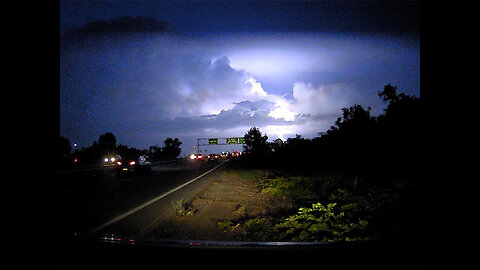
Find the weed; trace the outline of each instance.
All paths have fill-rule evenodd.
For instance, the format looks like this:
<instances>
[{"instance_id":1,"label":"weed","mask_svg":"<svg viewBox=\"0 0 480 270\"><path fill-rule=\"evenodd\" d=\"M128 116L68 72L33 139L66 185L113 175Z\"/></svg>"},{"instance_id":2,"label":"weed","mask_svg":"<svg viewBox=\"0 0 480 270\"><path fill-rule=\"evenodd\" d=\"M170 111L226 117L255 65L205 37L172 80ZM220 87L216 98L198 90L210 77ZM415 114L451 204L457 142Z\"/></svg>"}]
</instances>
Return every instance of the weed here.
<instances>
[{"instance_id":1,"label":"weed","mask_svg":"<svg viewBox=\"0 0 480 270\"><path fill-rule=\"evenodd\" d=\"M195 212L191 203L186 203L182 197L180 200L176 201L172 201L172 205L174 210L175 215L178 216L182 217L183 216L193 215Z\"/></svg>"},{"instance_id":2,"label":"weed","mask_svg":"<svg viewBox=\"0 0 480 270\"><path fill-rule=\"evenodd\" d=\"M232 221L226 220L228 221L219 221L217 222L217 226L220 230L224 232L233 231L234 229L233 224L232 226Z\"/></svg>"}]
</instances>

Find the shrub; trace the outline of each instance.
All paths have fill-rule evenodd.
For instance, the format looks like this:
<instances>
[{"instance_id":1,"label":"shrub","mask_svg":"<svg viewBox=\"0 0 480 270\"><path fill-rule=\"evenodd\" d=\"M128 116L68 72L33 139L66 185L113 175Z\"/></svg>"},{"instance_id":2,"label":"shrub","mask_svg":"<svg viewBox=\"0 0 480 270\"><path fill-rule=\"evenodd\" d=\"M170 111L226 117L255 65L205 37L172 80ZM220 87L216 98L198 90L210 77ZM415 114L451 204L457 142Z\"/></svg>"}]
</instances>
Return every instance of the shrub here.
<instances>
[{"instance_id":1,"label":"shrub","mask_svg":"<svg viewBox=\"0 0 480 270\"><path fill-rule=\"evenodd\" d=\"M290 176L286 177L279 176L271 178L264 178L260 180L257 186L261 191L262 194L270 194L278 196L283 196L289 199L292 204L298 206L303 204L304 205L313 201L317 201L328 194L329 194L338 187L338 182L333 177L313 176Z\"/></svg>"},{"instance_id":2,"label":"shrub","mask_svg":"<svg viewBox=\"0 0 480 270\"><path fill-rule=\"evenodd\" d=\"M312 208L304 207L300 208L297 214L286 218L285 221L275 225L275 229L279 231L283 240L296 241L348 241L365 240L369 238L364 236L361 234L366 228L369 223L365 220L359 220L356 222L345 222L344 217L344 212L336 213L334 211L335 203L330 203L325 207L320 202L312 204Z\"/></svg>"}]
</instances>

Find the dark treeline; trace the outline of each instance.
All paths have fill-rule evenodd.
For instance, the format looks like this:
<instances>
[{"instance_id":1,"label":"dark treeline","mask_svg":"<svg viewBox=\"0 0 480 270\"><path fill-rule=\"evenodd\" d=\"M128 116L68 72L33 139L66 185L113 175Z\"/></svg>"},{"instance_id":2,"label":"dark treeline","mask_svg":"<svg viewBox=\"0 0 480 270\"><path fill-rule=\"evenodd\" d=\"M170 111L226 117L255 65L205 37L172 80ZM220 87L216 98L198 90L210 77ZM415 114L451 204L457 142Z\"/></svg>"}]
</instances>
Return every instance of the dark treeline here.
<instances>
[{"instance_id":1,"label":"dark treeline","mask_svg":"<svg viewBox=\"0 0 480 270\"><path fill-rule=\"evenodd\" d=\"M59 158L60 168L62 169L74 166L83 166L81 165L95 166L102 164L102 160L108 155L114 155L118 154L122 157L130 157L143 155L147 155L151 161L155 161L165 159L177 158L180 155L181 151L180 145L183 143L177 138L167 138L164 142L164 146L150 146L149 149L142 150L122 144L116 145L116 138L113 133L109 132L99 136L99 140L94 142L90 147L83 147L80 149L74 149L72 154L72 146L68 138L60 137L59 140Z\"/></svg>"},{"instance_id":2,"label":"dark treeline","mask_svg":"<svg viewBox=\"0 0 480 270\"><path fill-rule=\"evenodd\" d=\"M397 88L389 84L378 95L388 106L383 114L377 117L370 116L370 108L365 108L357 104L351 107L342 109L343 115L337 119L333 126L319 137L311 139L305 139L299 135L284 142L277 140L272 143L266 142L267 136L262 136L258 129L253 128L245 135L246 141L246 150L251 154L245 156L241 162L245 165L261 168L272 168L305 171L311 170L327 172L338 172L356 175L395 175L400 176L411 175L418 170L422 162L421 148L423 120L421 116L421 103L419 98L401 93L397 93Z\"/></svg>"}]
</instances>

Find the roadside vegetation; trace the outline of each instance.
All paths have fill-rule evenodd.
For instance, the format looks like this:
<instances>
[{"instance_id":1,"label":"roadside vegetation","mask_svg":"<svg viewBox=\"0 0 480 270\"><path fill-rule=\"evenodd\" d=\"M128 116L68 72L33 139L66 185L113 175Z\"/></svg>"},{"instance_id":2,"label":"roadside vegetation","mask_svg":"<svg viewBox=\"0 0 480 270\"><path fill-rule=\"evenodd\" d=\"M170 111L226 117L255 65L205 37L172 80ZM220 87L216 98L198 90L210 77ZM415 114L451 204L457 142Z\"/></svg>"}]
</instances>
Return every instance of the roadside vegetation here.
<instances>
[{"instance_id":1,"label":"roadside vegetation","mask_svg":"<svg viewBox=\"0 0 480 270\"><path fill-rule=\"evenodd\" d=\"M257 186L259 194L269 194L285 202L286 207L279 209L269 209L268 214L261 216L245 216L236 220L224 221L217 223L220 230L233 234L236 240L243 241L321 241L326 242L343 241L402 239L404 233L400 227L404 223L415 222L404 211L403 207L408 207L408 199L413 199L410 195L418 193L416 185L396 182L383 185L378 184L373 186L363 183L354 189L348 186L348 180L331 175L297 176L284 176L289 172L267 172L257 173ZM229 173L236 174L236 170L232 169Z\"/></svg>"},{"instance_id":2,"label":"roadside vegetation","mask_svg":"<svg viewBox=\"0 0 480 270\"><path fill-rule=\"evenodd\" d=\"M299 135L286 141L266 142L267 135L262 135L259 129L253 127L245 136L247 154L233 160L227 169L228 173L235 174L244 179L256 182L259 194L269 194L284 202L278 209L269 209L268 214L254 216L246 215L237 219L218 222L217 227L240 241L309 241L319 242L358 241L380 241L392 243L411 241L417 241L422 227L422 205L421 182L424 176L420 173L422 158L422 122L419 98L396 93L397 88L388 84L378 96L388 104L385 114L375 117L370 116L370 108L366 109L359 105L342 109L343 114L330 129L319 137L314 139L304 139Z\"/></svg>"},{"instance_id":3,"label":"roadside vegetation","mask_svg":"<svg viewBox=\"0 0 480 270\"><path fill-rule=\"evenodd\" d=\"M193 207L191 202L188 202L184 201L184 198L179 199L181 200L170 202L172 203L173 211L175 215L180 217L192 215L195 213L195 209Z\"/></svg>"}]
</instances>

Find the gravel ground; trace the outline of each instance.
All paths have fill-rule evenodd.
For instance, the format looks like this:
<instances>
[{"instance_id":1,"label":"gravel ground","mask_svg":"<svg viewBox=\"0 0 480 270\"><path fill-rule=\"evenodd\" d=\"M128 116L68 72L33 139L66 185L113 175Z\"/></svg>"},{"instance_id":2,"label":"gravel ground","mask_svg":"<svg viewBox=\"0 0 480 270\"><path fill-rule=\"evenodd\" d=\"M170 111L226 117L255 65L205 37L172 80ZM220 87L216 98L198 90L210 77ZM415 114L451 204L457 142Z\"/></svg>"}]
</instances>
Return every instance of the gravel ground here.
<instances>
[{"instance_id":1,"label":"gravel ground","mask_svg":"<svg viewBox=\"0 0 480 270\"><path fill-rule=\"evenodd\" d=\"M232 235L226 232L221 231L217 226L218 221L225 221L250 216L254 216L263 215L275 208L281 206L282 202L268 195L260 193L256 186L258 182L244 179L233 173L222 172L208 187L198 194L191 200L183 203L183 208L184 212L175 211L173 205L171 213L163 215L162 219L156 222L155 228L153 229L145 236L150 237L168 239L188 239L203 240L226 241L233 240Z\"/></svg>"}]
</instances>

